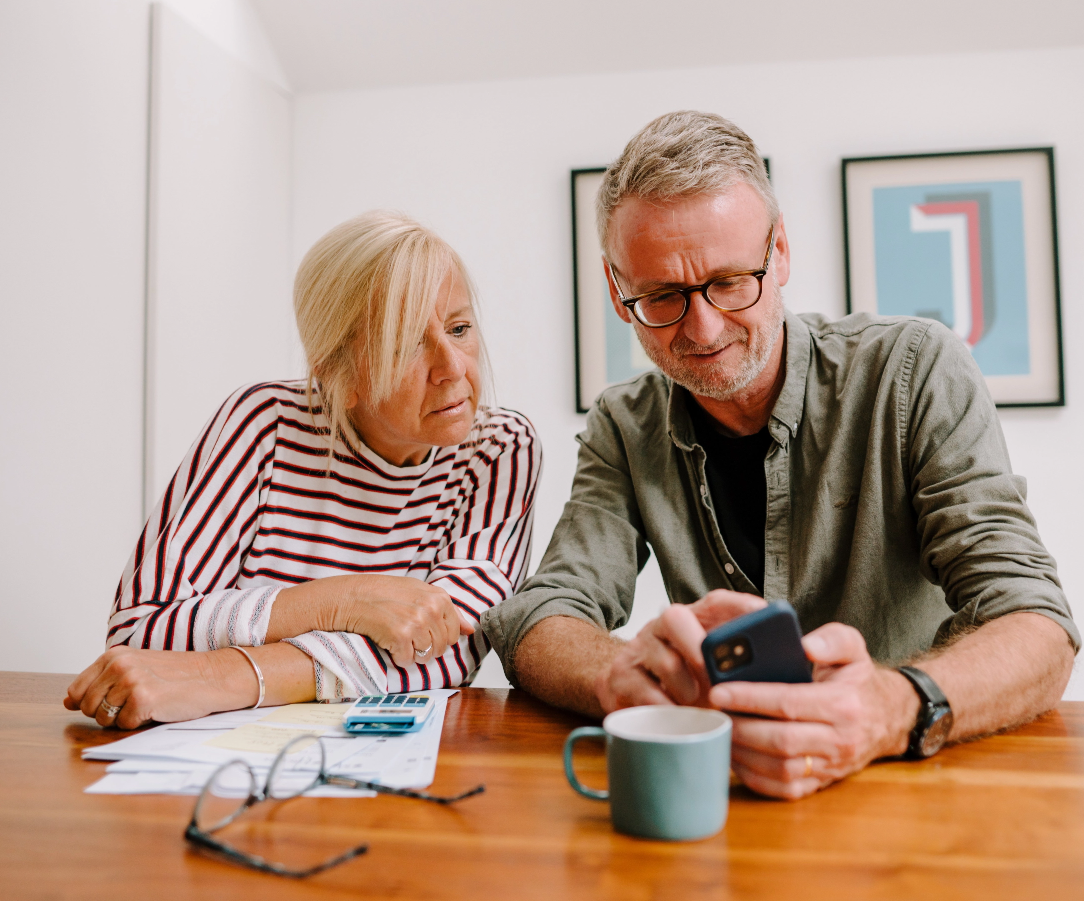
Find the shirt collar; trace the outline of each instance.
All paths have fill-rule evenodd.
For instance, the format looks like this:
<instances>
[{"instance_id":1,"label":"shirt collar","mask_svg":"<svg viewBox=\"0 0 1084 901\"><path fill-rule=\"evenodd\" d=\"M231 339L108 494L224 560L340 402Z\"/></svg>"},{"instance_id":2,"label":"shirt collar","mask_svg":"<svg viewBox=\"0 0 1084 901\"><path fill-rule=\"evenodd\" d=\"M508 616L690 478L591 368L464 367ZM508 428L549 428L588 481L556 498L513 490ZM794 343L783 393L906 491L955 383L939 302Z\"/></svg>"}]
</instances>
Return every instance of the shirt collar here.
<instances>
[{"instance_id":1,"label":"shirt collar","mask_svg":"<svg viewBox=\"0 0 1084 901\"><path fill-rule=\"evenodd\" d=\"M808 328L798 316L786 310L784 324L786 340L786 373L783 387L773 409L768 425L769 432L775 441L785 446L798 431L804 409L806 383L810 358L810 337ZM667 413L667 429L672 442L682 450L688 452L697 444L694 427L686 405L687 390L670 380L670 392Z\"/></svg>"}]
</instances>

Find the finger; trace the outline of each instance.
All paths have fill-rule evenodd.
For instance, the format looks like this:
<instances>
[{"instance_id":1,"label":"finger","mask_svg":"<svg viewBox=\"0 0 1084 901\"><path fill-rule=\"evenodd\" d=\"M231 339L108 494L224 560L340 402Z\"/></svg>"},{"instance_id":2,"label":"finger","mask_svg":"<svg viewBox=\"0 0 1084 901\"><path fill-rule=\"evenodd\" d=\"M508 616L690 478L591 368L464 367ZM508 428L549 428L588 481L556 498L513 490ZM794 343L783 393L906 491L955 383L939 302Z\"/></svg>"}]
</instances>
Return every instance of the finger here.
<instances>
[{"instance_id":1,"label":"finger","mask_svg":"<svg viewBox=\"0 0 1084 901\"><path fill-rule=\"evenodd\" d=\"M821 781L812 777L799 779L795 781L782 781L762 774L738 762L732 764L734 771L745 785L752 790L763 795L789 800L795 800L815 793L821 786Z\"/></svg>"},{"instance_id":2,"label":"finger","mask_svg":"<svg viewBox=\"0 0 1084 901\"><path fill-rule=\"evenodd\" d=\"M672 646L651 635L638 639L639 665L653 675L665 693L677 704L694 705L703 692L701 682L690 672L685 660Z\"/></svg>"},{"instance_id":3,"label":"finger","mask_svg":"<svg viewBox=\"0 0 1084 901\"><path fill-rule=\"evenodd\" d=\"M709 691L709 703L725 711L750 714L781 720L832 723L838 718L835 702L838 691L829 683L810 683L802 684L735 682L717 684Z\"/></svg>"},{"instance_id":4,"label":"finger","mask_svg":"<svg viewBox=\"0 0 1084 901\"><path fill-rule=\"evenodd\" d=\"M413 640L409 638L403 638L393 641L386 649L391 656L395 664L400 667L406 667L415 663L415 646ZM425 648L425 643L420 646Z\"/></svg>"},{"instance_id":5,"label":"finger","mask_svg":"<svg viewBox=\"0 0 1084 901\"><path fill-rule=\"evenodd\" d=\"M465 635L472 635L476 630L476 622L463 610L456 605L455 611L459 624L460 634Z\"/></svg>"},{"instance_id":6,"label":"finger","mask_svg":"<svg viewBox=\"0 0 1084 901\"><path fill-rule=\"evenodd\" d=\"M721 589L717 589L710 592L702 598L686 608L692 611L705 630L709 630L742 615L753 612L766 606L764 599L753 595Z\"/></svg>"},{"instance_id":7,"label":"finger","mask_svg":"<svg viewBox=\"0 0 1084 901\"><path fill-rule=\"evenodd\" d=\"M819 665L838 666L869 659L868 651L863 637L857 629L837 622L824 624L807 635L801 640L808 659Z\"/></svg>"},{"instance_id":8,"label":"finger","mask_svg":"<svg viewBox=\"0 0 1084 901\"><path fill-rule=\"evenodd\" d=\"M735 749L739 747L765 756L780 759L801 758L808 754L832 761L837 760L840 756L837 732L824 723L794 722L740 716L732 716L733 729L732 745Z\"/></svg>"},{"instance_id":9,"label":"finger","mask_svg":"<svg viewBox=\"0 0 1084 901\"><path fill-rule=\"evenodd\" d=\"M107 669L85 690L79 708L86 717L96 719L101 702L115 682L115 675Z\"/></svg>"},{"instance_id":10,"label":"finger","mask_svg":"<svg viewBox=\"0 0 1084 901\"><path fill-rule=\"evenodd\" d=\"M457 609L453 603L449 602L444 609L442 619L441 626L443 637L443 649L441 655L452 645L459 641L461 632L459 616L457 614Z\"/></svg>"},{"instance_id":11,"label":"finger","mask_svg":"<svg viewBox=\"0 0 1084 901\"><path fill-rule=\"evenodd\" d=\"M420 637L416 637L413 641L414 655L414 662L424 663L437 656L437 652L441 651L440 644L441 639L429 632Z\"/></svg>"},{"instance_id":12,"label":"finger","mask_svg":"<svg viewBox=\"0 0 1084 901\"><path fill-rule=\"evenodd\" d=\"M91 685L99 676L107 664L107 655L103 654L77 676L69 686L64 703L67 708L71 710L81 709L81 703L86 692Z\"/></svg>"},{"instance_id":13,"label":"finger","mask_svg":"<svg viewBox=\"0 0 1084 901\"><path fill-rule=\"evenodd\" d=\"M688 605L671 605L653 623L651 629L653 635L665 642L679 654L690 671L698 677L701 683L706 687L708 683L701 647L706 631Z\"/></svg>"},{"instance_id":14,"label":"finger","mask_svg":"<svg viewBox=\"0 0 1084 901\"><path fill-rule=\"evenodd\" d=\"M629 665L616 661L611 668L600 696L604 709L608 712L626 707L648 705L674 705L673 701L650 676L647 672L638 666Z\"/></svg>"},{"instance_id":15,"label":"finger","mask_svg":"<svg viewBox=\"0 0 1084 901\"><path fill-rule=\"evenodd\" d=\"M97 723L104 727L109 727L114 725L117 718L124 706L126 700L114 701L109 700L109 691L103 697L96 710L94 718ZM111 690L114 695L118 695L119 693L116 686L112 686Z\"/></svg>"}]
</instances>

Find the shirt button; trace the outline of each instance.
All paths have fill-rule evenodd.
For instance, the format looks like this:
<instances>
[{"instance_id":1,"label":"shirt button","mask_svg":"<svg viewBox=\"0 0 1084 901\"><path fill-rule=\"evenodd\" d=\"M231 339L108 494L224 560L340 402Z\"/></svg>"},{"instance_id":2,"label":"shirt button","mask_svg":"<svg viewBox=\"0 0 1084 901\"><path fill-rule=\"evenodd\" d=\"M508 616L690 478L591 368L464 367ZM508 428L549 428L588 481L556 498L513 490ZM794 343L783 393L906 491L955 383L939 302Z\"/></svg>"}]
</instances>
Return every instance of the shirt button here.
<instances>
[{"instance_id":1,"label":"shirt button","mask_svg":"<svg viewBox=\"0 0 1084 901\"><path fill-rule=\"evenodd\" d=\"M707 498L708 494L708 489L706 485L700 485L700 493L703 498Z\"/></svg>"},{"instance_id":2,"label":"shirt button","mask_svg":"<svg viewBox=\"0 0 1084 901\"><path fill-rule=\"evenodd\" d=\"M729 575L733 575L735 571L734 565L728 562L724 566L725 571Z\"/></svg>"}]
</instances>

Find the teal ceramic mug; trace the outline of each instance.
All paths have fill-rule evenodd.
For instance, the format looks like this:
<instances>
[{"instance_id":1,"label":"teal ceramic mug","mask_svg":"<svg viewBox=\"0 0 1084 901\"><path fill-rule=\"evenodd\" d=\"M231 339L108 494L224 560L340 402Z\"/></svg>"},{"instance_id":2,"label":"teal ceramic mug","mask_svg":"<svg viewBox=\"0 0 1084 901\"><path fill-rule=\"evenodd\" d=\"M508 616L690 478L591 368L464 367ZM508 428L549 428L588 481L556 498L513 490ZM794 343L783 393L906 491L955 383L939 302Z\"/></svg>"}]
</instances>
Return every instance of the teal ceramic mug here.
<instances>
[{"instance_id":1,"label":"teal ceramic mug","mask_svg":"<svg viewBox=\"0 0 1084 901\"><path fill-rule=\"evenodd\" d=\"M710 709L659 705L628 708L610 713L599 727L576 728L568 737L563 750L566 775L573 789L589 798L609 801L614 829L625 834L656 839L685 840L709 837L721 830L727 817L732 723L724 713ZM587 737L606 738L609 791L598 791L581 785L573 770L573 751L577 742Z\"/></svg>"}]
</instances>

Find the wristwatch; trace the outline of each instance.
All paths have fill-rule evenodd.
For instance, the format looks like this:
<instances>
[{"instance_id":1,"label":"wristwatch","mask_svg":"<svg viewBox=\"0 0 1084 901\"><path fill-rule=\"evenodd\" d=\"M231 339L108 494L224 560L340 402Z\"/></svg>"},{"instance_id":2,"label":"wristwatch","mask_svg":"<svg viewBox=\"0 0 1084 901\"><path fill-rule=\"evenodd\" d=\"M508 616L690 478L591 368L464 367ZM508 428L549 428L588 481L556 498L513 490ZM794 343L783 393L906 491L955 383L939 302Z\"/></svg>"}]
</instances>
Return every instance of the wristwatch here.
<instances>
[{"instance_id":1,"label":"wristwatch","mask_svg":"<svg viewBox=\"0 0 1084 901\"><path fill-rule=\"evenodd\" d=\"M898 667L898 671L910 681L921 699L921 704L916 724L910 734L909 744L904 756L913 759L924 759L932 756L940 750L950 734L954 721L954 716L947 699L932 678L922 670L908 666Z\"/></svg>"}]
</instances>

